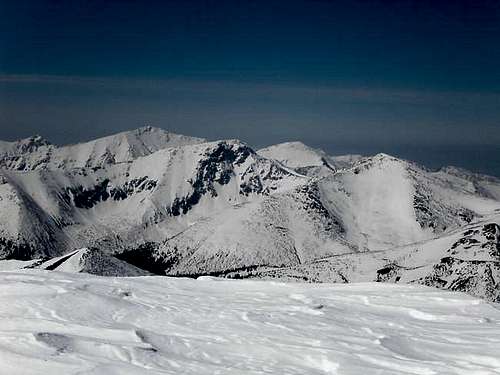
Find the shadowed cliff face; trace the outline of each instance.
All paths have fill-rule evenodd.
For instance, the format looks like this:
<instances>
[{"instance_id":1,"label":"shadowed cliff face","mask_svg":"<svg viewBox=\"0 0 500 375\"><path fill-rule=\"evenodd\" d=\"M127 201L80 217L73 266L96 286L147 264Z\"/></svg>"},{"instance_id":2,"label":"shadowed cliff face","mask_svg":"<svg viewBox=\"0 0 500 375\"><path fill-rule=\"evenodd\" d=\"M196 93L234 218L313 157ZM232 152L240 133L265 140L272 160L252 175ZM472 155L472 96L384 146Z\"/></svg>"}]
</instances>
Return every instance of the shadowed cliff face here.
<instances>
[{"instance_id":1,"label":"shadowed cliff face","mask_svg":"<svg viewBox=\"0 0 500 375\"><path fill-rule=\"evenodd\" d=\"M213 197L217 197L217 193L215 188L215 184L224 185L228 184L234 174L234 167L243 164L249 156L254 153L249 147L240 144L232 145L222 142L214 148L205 153L198 163L196 175L194 179L189 181L192 187L192 193L185 197L180 198L176 198L169 209L169 213L174 216L187 213L195 205L200 201L201 197L208 193Z\"/></svg>"},{"instance_id":2,"label":"shadowed cliff face","mask_svg":"<svg viewBox=\"0 0 500 375\"><path fill-rule=\"evenodd\" d=\"M71 204L78 208L84 208L89 209L102 202L104 202L110 199L117 201L124 200L136 193L153 190L157 186L157 181L148 179L148 175L125 182L122 186L113 186L110 180L106 179L95 185L87 188L82 186L71 187L67 187L61 195L62 199L68 204Z\"/></svg>"}]
</instances>

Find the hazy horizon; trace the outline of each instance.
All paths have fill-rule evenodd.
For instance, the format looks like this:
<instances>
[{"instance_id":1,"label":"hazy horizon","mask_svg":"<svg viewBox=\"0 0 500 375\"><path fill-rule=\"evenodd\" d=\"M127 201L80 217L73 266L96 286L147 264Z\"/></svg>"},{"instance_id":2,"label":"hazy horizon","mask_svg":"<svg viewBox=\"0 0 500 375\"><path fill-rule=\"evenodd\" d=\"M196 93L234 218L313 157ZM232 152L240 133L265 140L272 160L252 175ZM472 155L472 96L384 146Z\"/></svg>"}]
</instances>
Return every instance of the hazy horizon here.
<instances>
[{"instance_id":1,"label":"hazy horizon","mask_svg":"<svg viewBox=\"0 0 500 375\"><path fill-rule=\"evenodd\" d=\"M0 35L0 139L14 140L38 133L55 143L73 143L149 124L179 133L215 139L238 138L256 147L287 141L298 140L333 154L384 152L407 158L432 167L451 164L499 176L500 116L500 3L489 1L386 2L381 0L256 2L165 1L146 5L132 1L77 1L67 2L31 0L23 2L1 2L0 12L4 15Z\"/></svg>"},{"instance_id":2,"label":"hazy horizon","mask_svg":"<svg viewBox=\"0 0 500 375\"><path fill-rule=\"evenodd\" d=\"M300 139L286 139L279 142L263 143L253 143L243 139L239 139L248 144L256 150L279 143L299 141L311 147L323 150L332 156L351 154L359 154L365 156L370 156L379 153L386 153L390 155L418 163L430 169L437 169L449 166L464 168L474 172L500 177L500 159L496 156L500 154L500 146L494 145L425 145L414 145L410 144L389 146L364 144L337 144L308 142ZM106 133L93 137L70 141L56 142L43 134L42 132L26 136L28 137L37 135L54 145L60 146L90 141L102 137L110 136L118 132ZM150 126L185 135L197 137L204 137L199 134L192 134L180 133L171 129L151 124L144 124L135 128L124 129L117 132L132 131L143 126ZM209 141L214 141L232 137L223 137L215 138L205 137ZM15 141L19 138L0 139L0 141Z\"/></svg>"}]
</instances>

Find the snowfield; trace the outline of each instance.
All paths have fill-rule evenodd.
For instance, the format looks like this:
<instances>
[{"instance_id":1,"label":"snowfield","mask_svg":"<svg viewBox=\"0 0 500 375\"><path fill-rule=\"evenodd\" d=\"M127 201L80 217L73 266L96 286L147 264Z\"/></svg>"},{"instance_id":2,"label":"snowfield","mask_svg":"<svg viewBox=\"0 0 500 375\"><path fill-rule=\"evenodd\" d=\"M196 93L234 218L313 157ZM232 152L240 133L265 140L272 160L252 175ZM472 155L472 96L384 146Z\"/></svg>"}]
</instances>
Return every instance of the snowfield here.
<instances>
[{"instance_id":1,"label":"snowfield","mask_svg":"<svg viewBox=\"0 0 500 375\"><path fill-rule=\"evenodd\" d=\"M36 270L0 271L0 374L51 374L327 374L500 374L500 306L467 295L422 286L367 283L345 285L284 283L244 280L224 280L204 277L196 280L161 277L117 278Z\"/></svg>"}]
</instances>

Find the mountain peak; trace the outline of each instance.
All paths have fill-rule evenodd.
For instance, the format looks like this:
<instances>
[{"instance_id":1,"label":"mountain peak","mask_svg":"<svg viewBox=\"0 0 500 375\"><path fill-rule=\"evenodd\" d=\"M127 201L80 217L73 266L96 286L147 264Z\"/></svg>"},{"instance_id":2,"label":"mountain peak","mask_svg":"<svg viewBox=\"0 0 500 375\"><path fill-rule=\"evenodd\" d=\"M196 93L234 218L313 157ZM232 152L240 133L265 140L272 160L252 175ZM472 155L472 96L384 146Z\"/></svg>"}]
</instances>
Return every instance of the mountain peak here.
<instances>
[{"instance_id":1,"label":"mountain peak","mask_svg":"<svg viewBox=\"0 0 500 375\"><path fill-rule=\"evenodd\" d=\"M139 135L147 133L155 133L159 132L166 133L172 133L162 128L155 127L148 125L144 126L143 126L131 131L131 132Z\"/></svg>"},{"instance_id":2,"label":"mountain peak","mask_svg":"<svg viewBox=\"0 0 500 375\"><path fill-rule=\"evenodd\" d=\"M0 153L17 155L22 154L33 152L39 149L40 147L49 146L52 144L40 135L34 135L27 138L22 139L12 142L3 142L3 146L0 150Z\"/></svg>"},{"instance_id":3,"label":"mountain peak","mask_svg":"<svg viewBox=\"0 0 500 375\"><path fill-rule=\"evenodd\" d=\"M146 156L162 149L202 143L206 141L201 138L191 137L169 132L163 129L150 126L145 126L134 130L125 131L86 142L58 147L54 146L48 147L50 143L38 135L15 142L5 142L0 144L0 166L9 169L24 170L64 168L93 168L111 164L126 162L133 160L139 157Z\"/></svg>"},{"instance_id":4,"label":"mountain peak","mask_svg":"<svg viewBox=\"0 0 500 375\"><path fill-rule=\"evenodd\" d=\"M146 125L137 129L140 131L149 132L153 130L154 129L159 129L157 128L156 128L150 125Z\"/></svg>"},{"instance_id":5,"label":"mountain peak","mask_svg":"<svg viewBox=\"0 0 500 375\"><path fill-rule=\"evenodd\" d=\"M47 145L51 143L45 139L40 135L36 134L38 135L34 135L26 139L30 142L32 143L42 145Z\"/></svg>"},{"instance_id":6,"label":"mountain peak","mask_svg":"<svg viewBox=\"0 0 500 375\"><path fill-rule=\"evenodd\" d=\"M302 150L305 150L311 152L319 153L323 153L323 151L319 149L315 149L307 145L300 141L290 141L286 142L280 143L273 145L272 145L262 149L262 151L266 150L279 149Z\"/></svg>"},{"instance_id":7,"label":"mountain peak","mask_svg":"<svg viewBox=\"0 0 500 375\"><path fill-rule=\"evenodd\" d=\"M382 160L394 160L392 161L398 160L402 160L398 158L388 154L384 153L378 153L372 157L375 159Z\"/></svg>"},{"instance_id":8,"label":"mountain peak","mask_svg":"<svg viewBox=\"0 0 500 375\"><path fill-rule=\"evenodd\" d=\"M19 143L27 144L38 147L42 146L46 146L51 144L51 143L40 135L36 134L38 135L34 135L25 139L20 140Z\"/></svg>"},{"instance_id":9,"label":"mountain peak","mask_svg":"<svg viewBox=\"0 0 500 375\"><path fill-rule=\"evenodd\" d=\"M296 169L299 173L307 175L311 177L322 177L338 170L352 167L358 160L362 159L362 155L349 155L331 156L321 149L311 147L299 141L292 141L269 146L258 151L259 154L265 157L277 160L289 168Z\"/></svg>"},{"instance_id":10,"label":"mountain peak","mask_svg":"<svg viewBox=\"0 0 500 375\"><path fill-rule=\"evenodd\" d=\"M406 161L402 159L393 156L385 153L379 153L372 156L364 157L358 160L356 164L357 165L364 165L368 166L381 165L389 163L406 163Z\"/></svg>"},{"instance_id":11,"label":"mountain peak","mask_svg":"<svg viewBox=\"0 0 500 375\"><path fill-rule=\"evenodd\" d=\"M300 148L309 149L313 149L300 141L288 141L290 142L285 142L275 145L276 146L286 146Z\"/></svg>"},{"instance_id":12,"label":"mountain peak","mask_svg":"<svg viewBox=\"0 0 500 375\"><path fill-rule=\"evenodd\" d=\"M299 141L293 141L291 142L286 142L270 146L259 150L258 153L262 156L276 160L290 168L308 167L315 166L322 166L326 163L324 159L328 157L324 151L312 148Z\"/></svg>"}]
</instances>

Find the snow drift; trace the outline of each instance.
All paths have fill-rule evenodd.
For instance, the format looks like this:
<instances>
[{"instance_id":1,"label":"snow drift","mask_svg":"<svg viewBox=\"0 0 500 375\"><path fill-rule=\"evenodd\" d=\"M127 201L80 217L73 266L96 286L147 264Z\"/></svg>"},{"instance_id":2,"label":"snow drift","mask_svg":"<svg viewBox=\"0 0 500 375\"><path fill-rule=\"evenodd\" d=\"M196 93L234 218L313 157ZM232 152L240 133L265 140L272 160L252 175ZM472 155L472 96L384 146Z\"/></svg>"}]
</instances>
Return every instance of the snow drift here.
<instances>
[{"instance_id":1,"label":"snow drift","mask_svg":"<svg viewBox=\"0 0 500 375\"><path fill-rule=\"evenodd\" d=\"M205 277L197 280L160 277L110 278L45 271L20 271L16 272L0 272L0 356L1 372L9 375L60 374L207 374L254 374L271 373L306 374L492 374L500 372L498 353L500 346L500 310L494 306L461 293L450 293L422 286L367 283L349 285L282 283L219 280Z\"/></svg>"}]
</instances>

